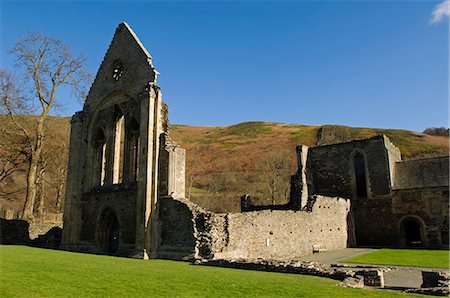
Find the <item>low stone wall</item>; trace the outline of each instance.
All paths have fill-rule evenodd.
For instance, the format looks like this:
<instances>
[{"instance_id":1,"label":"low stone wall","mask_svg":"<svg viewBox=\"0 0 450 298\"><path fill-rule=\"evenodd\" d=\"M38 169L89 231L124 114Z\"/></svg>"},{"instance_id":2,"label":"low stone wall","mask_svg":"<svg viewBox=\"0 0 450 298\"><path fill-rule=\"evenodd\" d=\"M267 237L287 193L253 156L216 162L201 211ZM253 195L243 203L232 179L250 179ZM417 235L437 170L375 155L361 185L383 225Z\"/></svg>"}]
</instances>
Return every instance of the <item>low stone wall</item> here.
<instances>
[{"instance_id":1,"label":"low stone wall","mask_svg":"<svg viewBox=\"0 0 450 298\"><path fill-rule=\"evenodd\" d=\"M27 244L30 242L29 229L29 224L27 221L15 219L8 219L0 218L0 244Z\"/></svg>"},{"instance_id":2,"label":"low stone wall","mask_svg":"<svg viewBox=\"0 0 450 298\"><path fill-rule=\"evenodd\" d=\"M345 248L347 244L347 220L350 204L348 200L344 199L318 196L309 205L309 211L291 211L271 210L237 213L216 214L208 212L186 199L161 198L159 202L159 214L161 234L159 253L159 257L191 259L195 258L212 259L249 258L286 259L311 254L316 250L335 250Z\"/></svg>"},{"instance_id":3,"label":"low stone wall","mask_svg":"<svg viewBox=\"0 0 450 298\"><path fill-rule=\"evenodd\" d=\"M355 276L355 271L338 268L333 268L330 266L314 262L294 261L285 261L287 262L257 259L237 259L233 260L217 259L215 260L207 260L197 261L193 264L200 265L222 267L238 269L274 272L300 274L307 275L311 275L330 278L342 281L349 277Z\"/></svg>"},{"instance_id":4,"label":"low stone wall","mask_svg":"<svg viewBox=\"0 0 450 298\"><path fill-rule=\"evenodd\" d=\"M37 224L35 223L31 224L24 220L8 219L0 218L0 244L21 245L27 245L48 248L58 248L61 243L62 228L54 223L41 223ZM36 233L34 237L33 233Z\"/></svg>"},{"instance_id":5,"label":"low stone wall","mask_svg":"<svg viewBox=\"0 0 450 298\"><path fill-rule=\"evenodd\" d=\"M367 268L356 266L351 268L345 267L335 267L314 262L296 261L279 261L256 259L237 259L233 260L217 259L215 260L198 260L193 264L200 265L213 266L249 270L297 274L318 276L319 277L325 277L341 281L339 285L344 287L361 288L368 286L382 288L384 287L384 272L392 269L387 267Z\"/></svg>"},{"instance_id":6,"label":"low stone wall","mask_svg":"<svg viewBox=\"0 0 450 298\"><path fill-rule=\"evenodd\" d=\"M218 258L253 258L286 259L311 254L316 250L324 251L341 249L347 247L347 219L349 208L349 200L319 196L315 200L311 212L301 211L293 211L269 210L230 214L227 214L227 227L228 241L221 251L215 251L214 256Z\"/></svg>"}]
</instances>

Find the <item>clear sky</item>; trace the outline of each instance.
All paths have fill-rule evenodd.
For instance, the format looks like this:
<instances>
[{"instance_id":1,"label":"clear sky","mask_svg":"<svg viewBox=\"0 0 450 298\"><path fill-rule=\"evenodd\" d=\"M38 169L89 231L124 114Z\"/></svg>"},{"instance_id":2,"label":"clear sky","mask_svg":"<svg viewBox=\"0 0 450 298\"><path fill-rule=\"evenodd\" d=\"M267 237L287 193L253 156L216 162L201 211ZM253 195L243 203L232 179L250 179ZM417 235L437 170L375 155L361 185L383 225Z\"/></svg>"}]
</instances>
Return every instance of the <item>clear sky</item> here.
<instances>
[{"instance_id":1,"label":"clear sky","mask_svg":"<svg viewBox=\"0 0 450 298\"><path fill-rule=\"evenodd\" d=\"M163 100L169 104L171 123L191 125L228 125L246 121L270 121L314 125L335 124L365 127L399 128L421 131L427 127L448 126L449 69L449 18L431 24L432 12L441 1L293 1L261 2L253 1L199 2L187 1L179 2L59 1L44 2L40 1L2 1L1 6L1 68L11 68L14 62L7 52L15 41L29 31L40 31L68 42L76 52L83 52L87 58L90 71L95 74L112 39L116 26L123 21L127 21L152 55L154 63L161 75L158 81L163 91ZM70 115L82 108L82 103L65 94L61 94L65 99L65 109L59 114Z\"/></svg>"}]
</instances>

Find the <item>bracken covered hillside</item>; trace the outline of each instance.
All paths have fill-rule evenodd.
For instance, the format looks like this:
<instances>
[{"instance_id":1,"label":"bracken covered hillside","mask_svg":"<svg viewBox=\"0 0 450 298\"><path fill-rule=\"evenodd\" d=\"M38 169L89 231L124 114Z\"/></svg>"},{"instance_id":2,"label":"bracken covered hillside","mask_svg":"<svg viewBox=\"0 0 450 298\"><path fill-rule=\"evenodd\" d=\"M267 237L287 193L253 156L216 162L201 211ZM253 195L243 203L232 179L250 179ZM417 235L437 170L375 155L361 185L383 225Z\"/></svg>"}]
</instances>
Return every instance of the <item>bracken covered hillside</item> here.
<instances>
[{"instance_id":1,"label":"bracken covered hillside","mask_svg":"<svg viewBox=\"0 0 450 298\"><path fill-rule=\"evenodd\" d=\"M401 151L403 159L408 159L448 155L449 145L449 138L440 136L431 136L405 130L358 128L332 125L316 126L262 122L247 122L225 127L209 127L172 125L170 134L172 138L187 150L186 189L186 196L208 210L219 212L239 210L239 197L248 193L256 204L282 203L287 201L289 175L295 172L295 146L301 144L312 146L341 142L370 137L379 134L386 134ZM69 132L69 117L52 117L48 124L48 130L51 138L48 142L50 146L68 148ZM267 160L284 160L288 168L280 174L286 183L279 185L273 198L268 186L270 167ZM23 192L8 197L1 191L0 203L14 209L21 208ZM25 189L23 173L19 172L8 181L7 189ZM49 192L46 199L47 208L54 211L55 197L54 192ZM4 157L6 147L2 145L0 152ZM5 182L1 183L0 188L5 188ZM49 173L50 178L58 174ZM60 154L68 154L67 150ZM3 125L5 118L1 119Z\"/></svg>"}]
</instances>

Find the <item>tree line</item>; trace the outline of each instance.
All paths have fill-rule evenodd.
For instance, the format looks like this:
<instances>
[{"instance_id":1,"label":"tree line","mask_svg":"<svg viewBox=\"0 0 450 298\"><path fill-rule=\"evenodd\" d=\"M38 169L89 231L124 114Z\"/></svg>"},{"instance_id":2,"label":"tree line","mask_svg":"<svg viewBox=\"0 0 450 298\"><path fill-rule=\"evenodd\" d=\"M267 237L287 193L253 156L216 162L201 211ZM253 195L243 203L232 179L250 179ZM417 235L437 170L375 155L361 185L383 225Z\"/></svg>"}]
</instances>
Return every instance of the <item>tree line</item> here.
<instances>
[{"instance_id":1,"label":"tree line","mask_svg":"<svg viewBox=\"0 0 450 298\"><path fill-rule=\"evenodd\" d=\"M51 113L59 109L64 101L61 97L62 91L71 90L79 99L84 99L91 77L87 70L86 59L81 55L74 55L69 45L61 41L38 32L32 32L17 41L10 50L16 61L15 69L0 69L0 112L7 120L1 130L2 138L0 150L0 181L2 189L0 195L9 197L21 191L8 187L14 174L21 173L25 175L26 187L21 217L26 220L32 220L43 214L45 198L48 188L52 188L56 194L56 208L61 209L64 190L67 160L67 144L49 139L50 134L46 125L49 120Z\"/></svg>"}]
</instances>

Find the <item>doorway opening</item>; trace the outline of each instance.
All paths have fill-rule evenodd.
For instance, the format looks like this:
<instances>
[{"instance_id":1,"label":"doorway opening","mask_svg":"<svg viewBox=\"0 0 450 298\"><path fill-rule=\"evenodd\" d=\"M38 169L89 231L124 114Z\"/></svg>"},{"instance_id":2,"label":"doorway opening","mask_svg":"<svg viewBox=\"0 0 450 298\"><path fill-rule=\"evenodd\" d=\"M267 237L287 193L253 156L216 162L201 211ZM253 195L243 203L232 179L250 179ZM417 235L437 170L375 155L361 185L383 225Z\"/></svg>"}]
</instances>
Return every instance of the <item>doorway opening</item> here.
<instances>
[{"instance_id":1,"label":"doorway opening","mask_svg":"<svg viewBox=\"0 0 450 298\"><path fill-rule=\"evenodd\" d=\"M117 217L112 209L108 208L103 211L99 219L97 224L96 239L97 246L101 252L112 255L118 253L119 243L119 223Z\"/></svg>"},{"instance_id":2,"label":"doorway opening","mask_svg":"<svg viewBox=\"0 0 450 298\"><path fill-rule=\"evenodd\" d=\"M422 227L421 223L417 220L412 218L407 218L409 219L405 219L402 223L402 227L404 238L404 242L406 247L423 247L424 243L423 244L422 231Z\"/></svg>"}]
</instances>

